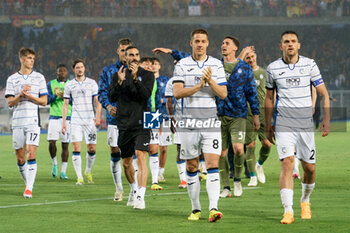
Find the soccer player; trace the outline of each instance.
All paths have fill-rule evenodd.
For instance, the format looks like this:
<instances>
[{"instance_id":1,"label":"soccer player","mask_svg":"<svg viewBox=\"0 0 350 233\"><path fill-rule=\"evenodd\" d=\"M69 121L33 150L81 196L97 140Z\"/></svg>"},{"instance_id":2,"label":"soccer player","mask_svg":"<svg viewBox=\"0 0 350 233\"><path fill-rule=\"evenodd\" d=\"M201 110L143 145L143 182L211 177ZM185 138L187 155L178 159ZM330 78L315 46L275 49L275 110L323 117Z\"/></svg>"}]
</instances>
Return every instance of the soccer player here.
<instances>
[{"instance_id":1,"label":"soccer player","mask_svg":"<svg viewBox=\"0 0 350 233\"><path fill-rule=\"evenodd\" d=\"M106 109L107 122L108 126L107 131L107 142L110 147L110 154L111 156L110 167L113 179L116 189L114 196L114 201L122 201L123 197L122 175L122 171L120 161L121 157L117 142L119 133L117 125L116 115L117 109L117 103L113 103L109 101L108 97L109 89L113 75L118 72L121 67L126 64L125 50L128 46L132 45L132 41L127 38L123 38L118 41L117 46L116 52L119 58L116 62L108 66L104 67L102 72L100 76L98 93L98 97L100 104L101 102L102 107Z\"/></svg>"},{"instance_id":2,"label":"soccer player","mask_svg":"<svg viewBox=\"0 0 350 233\"><path fill-rule=\"evenodd\" d=\"M157 129L152 129L151 132L151 138L149 148L149 165L151 173L151 177L152 181L151 190L160 190L164 189L158 184L159 166L158 148L159 142L159 130ZM159 109L160 105L160 101L158 91L158 82L156 78L153 87L151 96L148 101L148 109L154 112ZM153 73L154 73L153 64L153 58L151 57L144 57L140 59L140 66L144 69Z\"/></svg>"},{"instance_id":3,"label":"soccer player","mask_svg":"<svg viewBox=\"0 0 350 233\"><path fill-rule=\"evenodd\" d=\"M220 128L214 126L217 126L216 122L220 123L217 119L217 109L215 101L215 95L222 99L226 98L227 94L225 74L222 64L219 60L207 55L207 48L209 44L208 34L206 30L202 29L195 29L191 34L190 46L192 47L192 55L181 60L177 64L174 71L173 89L175 98L179 99L183 98L182 103L181 116L184 122L184 126L180 133L181 147L181 159L185 159L186 163L188 191L192 204L192 212L187 220L198 221L201 217L201 207L199 199L200 187L199 179L198 175L199 155L202 151L204 155L208 174L206 183L207 191L209 198L209 221L214 222L222 218L222 213L218 211L218 202L220 191L220 181L218 165L221 149L221 137ZM195 127L211 120L214 121L214 125L209 125L206 129L202 129ZM195 125L189 124L196 121Z\"/></svg>"},{"instance_id":4,"label":"soccer player","mask_svg":"<svg viewBox=\"0 0 350 233\"><path fill-rule=\"evenodd\" d=\"M67 131L64 136L61 131L62 127L62 119L63 99L64 87L68 82L67 78L68 72L66 65L62 64L59 64L56 69L57 78L52 80L48 82L47 86L48 92L48 102L50 105L50 114L48 128L48 134L47 139L49 142L49 149L50 155L52 159L53 164L52 171L52 177L56 178L58 174L58 166L56 154L57 152L56 142L61 136L61 144L62 150L61 154L62 162L60 175L60 179L68 179L66 172L68 161L69 152L68 149L70 134L70 127L71 107L70 103L68 107L67 120Z\"/></svg>"},{"instance_id":5,"label":"soccer player","mask_svg":"<svg viewBox=\"0 0 350 233\"><path fill-rule=\"evenodd\" d=\"M37 147L39 146L40 134L39 105L44 106L47 104L47 89L45 79L43 75L33 70L35 58L35 51L29 48L21 48L19 51L19 58L21 65L20 70L14 74L7 78L5 97L9 107L13 107L13 117L12 121L13 139L13 147L15 150L19 171L25 183L25 190L23 194L24 198L32 198L33 187L37 171L36 155ZM26 163L26 144L28 154Z\"/></svg>"},{"instance_id":6,"label":"soccer player","mask_svg":"<svg viewBox=\"0 0 350 233\"><path fill-rule=\"evenodd\" d=\"M113 77L108 96L111 102L118 102L117 121L119 132L118 145L121 151L121 156L123 160L124 171L131 188L127 205L132 206L136 209L145 209L145 202L144 198L146 190L148 171L146 160L146 156L149 149L150 137L150 130L143 128L143 116L144 112L149 111L147 104L152 92L153 87L155 82L153 73L144 69L139 66L140 56L138 48L134 46L130 46L126 48L126 60L128 68L122 67ZM134 152L136 154L138 169L137 185L136 186L134 168L132 164Z\"/></svg>"},{"instance_id":7,"label":"soccer player","mask_svg":"<svg viewBox=\"0 0 350 233\"><path fill-rule=\"evenodd\" d=\"M253 126L254 130L258 130L260 126L259 119L259 105L256 88L255 81L251 67L246 63L240 59L236 59L236 53L239 47L239 42L237 38L230 36L226 36L222 42L221 51L223 57L224 67L228 84L228 95L226 100L218 100L218 114L222 123L221 127L222 133L223 144L219 168L222 170L220 174L223 181L224 190L220 195L220 197L227 197L232 196L230 190L228 158L227 160L228 148L231 142L233 147L234 155L234 196L241 196L243 192L241 181L241 175L244 165L244 144L246 131L247 101L248 101L251 107L253 115Z\"/></svg>"},{"instance_id":8,"label":"soccer player","mask_svg":"<svg viewBox=\"0 0 350 233\"><path fill-rule=\"evenodd\" d=\"M74 70L75 79L71 80L65 87L64 92L63 114L62 119L62 133L66 134L67 130L67 126L66 122L70 97L72 100L71 129L71 140L73 149L72 156L73 165L77 176L77 185L81 185L84 184L81 168L81 158L80 154L81 148L81 143L84 136L87 147L85 175L89 183L93 183L93 179L91 171L94 163L96 154L97 132L96 126L100 124L101 105L98 100L98 87L96 81L85 76L85 62L81 59L75 59L72 64L73 72ZM95 103L96 109L96 117L94 113L93 102Z\"/></svg>"},{"instance_id":9,"label":"soccer player","mask_svg":"<svg viewBox=\"0 0 350 233\"><path fill-rule=\"evenodd\" d=\"M253 123L253 115L249 106L248 110L246 126L246 137L245 141L246 147L246 158L248 169L250 173L250 181L247 186L257 186L257 180L262 183L265 183L265 177L263 169L263 165L269 155L271 147L271 144L269 140L267 140L265 131L265 125L264 110L263 110L266 93L266 70L263 68L257 65L257 56L252 45L243 49L240 55L244 60L247 63L252 67L254 77L257 88L260 116L259 114L260 127L257 132L254 130ZM262 146L259 152L259 158L257 162L255 156L255 142L257 134L262 145Z\"/></svg>"},{"instance_id":10,"label":"soccer player","mask_svg":"<svg viewBox=\"0 0 350 233\"><path fill-rule=\"evenodd\" d=\"M294 162L294 151L296 151L296 157L301 160L303 170L302 185L301 208L301 219L311 219L310 197L315 185L315 167L316 155L312 116L312 105L310 84L316 87L316 91L323 99L324 118L321 124L322 136L327 136L330 130L329 97L318 67L313 59L299 55L300 43L297 33L293 31L284 31L281 36L281 40L280 49L282 50L283 56L270 64L267 68L266 86L267 90L265 101L266 131L268 140L274 144L273 138L275 138L279 157L281 162L280 183L280 192L284 213L281 224L290 224L294 222L293 203L293 179L292 174ZM273 111L274 95L275 90L277 94L276 99L276 113L274 125L274 130L271 126L271 119Z\"/></svg>"},{"instance_id":11,"label":"soccer player","mask_svg":"<svg viewBox=\"0 0 350 233\"><path fill-rule=\"evenodd\" d=\"M157 82L157 91L159 104L158 107L159 112L162 114L162 119L168 122L169 122L169 118L167 113L165 91L167 83L169 80L169 78L165 76L160 75L160 73L161 65L159 59L154 57L153 60L152 69ZM167 146L168 146L172 144L171 132L162 130L159 135L159 170L158 181L161 182L165 182L164 173L165 169L165 165L167 157Z\"/></svg>"},{"instance_id":12,"label":"soccer player","mask_svg":"<svg viewBox=\"0 0 350 233\"><path fill-rule=\"evenodd\" d=\"M177 158L176 160L178 172L180 180L180 184L177 186L180 188L187 188L186 175L186 161L180 158L181 144L180 137L179 139L179 134L176 130L175 125L177 116L180 116L181 108L179 105L180 101L179 102L174 98L173 91L173 78L172 78L167 82L165 92L166 102L166 106L168 113L168 117L170 117L171 124L171 130L174 135L174 144L176 144L177 150Z\"/></svg>"}]
</instances>

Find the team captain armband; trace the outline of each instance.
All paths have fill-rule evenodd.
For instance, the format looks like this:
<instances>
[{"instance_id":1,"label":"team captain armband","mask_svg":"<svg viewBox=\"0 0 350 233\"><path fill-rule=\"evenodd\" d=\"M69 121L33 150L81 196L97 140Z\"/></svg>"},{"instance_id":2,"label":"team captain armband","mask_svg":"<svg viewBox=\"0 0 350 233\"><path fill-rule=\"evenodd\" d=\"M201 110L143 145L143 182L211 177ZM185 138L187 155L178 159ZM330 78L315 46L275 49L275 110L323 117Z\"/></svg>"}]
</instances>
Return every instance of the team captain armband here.
<instances>
[{"instance_id":1,"label":"team captain armband","mask_svg":"<svg viewBox=\"0 0 350 233\"><path fill-rule=\"evenodd\" d=\"M320 85L325 83L324 82L322 78L318 79L312 82L312 84L315 88L316 87Z\"/></svg>"}]
</instances>

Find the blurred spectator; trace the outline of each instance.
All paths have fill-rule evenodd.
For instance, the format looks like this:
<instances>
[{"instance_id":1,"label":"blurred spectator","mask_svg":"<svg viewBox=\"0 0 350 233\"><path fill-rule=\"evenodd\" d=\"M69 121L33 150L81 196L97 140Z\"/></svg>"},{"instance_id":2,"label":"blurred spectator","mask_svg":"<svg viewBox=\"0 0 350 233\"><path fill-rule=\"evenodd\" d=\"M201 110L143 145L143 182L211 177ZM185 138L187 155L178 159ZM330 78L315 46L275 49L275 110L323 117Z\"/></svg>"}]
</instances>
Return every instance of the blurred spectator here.
<instances>
[{"instance_id":1,"label":"blurred spectator","mask_svg":"<svg viewBox=\"0 0 350 233\"><path fill-rule=\"evenodd\" d=\"M187 16L187 11L189 6L200 6L201 16L278 16L301 17L305 16L309 17L332 16L349 16L350 12L350 0L322 0L318 1L312 0L50 0L46 1L42 0L0 0L0 15L26 14L29 15L82 16L115 17L123 16L124 17L140 16L142 17Z\"/></svg>"}]
</instances>

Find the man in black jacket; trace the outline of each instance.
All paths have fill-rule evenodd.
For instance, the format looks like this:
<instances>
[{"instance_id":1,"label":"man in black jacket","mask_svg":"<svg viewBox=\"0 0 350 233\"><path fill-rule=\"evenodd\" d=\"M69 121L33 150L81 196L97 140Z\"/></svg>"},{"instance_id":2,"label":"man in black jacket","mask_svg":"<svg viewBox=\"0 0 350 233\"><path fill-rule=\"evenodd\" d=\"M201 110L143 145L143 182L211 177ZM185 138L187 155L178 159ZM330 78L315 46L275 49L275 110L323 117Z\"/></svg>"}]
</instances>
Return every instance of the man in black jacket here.
<instances>
[{"instance_id":1,"label":"man in black jacket","mask_svg":"<svg viewBox=\"0 0 350 233\"><path fill-rule=\"evenodd\" d=\"M145 205L144 198L148 175L148 170L146 162L146 156L149 149L150 135L150 129L143 129L143 113L149 110L147 106L148 99L150 98L154 82L154 76L152 72L144 70L139 66L140 56L138 48L134 46L130 46L126 48L126 61L128 67L122 66L118 73L114 73L108 96L111 102L118 102L118 107L116 117L119 130L118 146L121 151L121 155L123 162L124 171L127 179L130 184L131 188L127 205L132 206L136 209L144 209ZM138 169L137 177L138 183L138 188L135 180L134 173L134 169L132 165L132 155L136 153Z\"/></svg>"}]
</instances>

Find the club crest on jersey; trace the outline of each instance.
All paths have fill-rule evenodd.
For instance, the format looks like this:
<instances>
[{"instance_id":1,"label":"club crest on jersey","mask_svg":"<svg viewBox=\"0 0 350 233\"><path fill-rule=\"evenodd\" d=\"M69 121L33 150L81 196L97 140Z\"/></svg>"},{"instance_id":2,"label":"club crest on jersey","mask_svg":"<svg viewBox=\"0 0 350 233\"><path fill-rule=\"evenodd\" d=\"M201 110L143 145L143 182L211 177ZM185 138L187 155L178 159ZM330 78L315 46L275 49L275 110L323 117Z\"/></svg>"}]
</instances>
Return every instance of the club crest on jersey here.
<instances>
[{"instance_id":1,"label":"club crest on jersey","mask_svg":"<svg viewBox=\"0 0 350 233\"><path fill-rule=\"evenodd\" d=\"M260 80L255 80L256 86L259 86L260 84Z\"/></svg>"},{"instance_id":2,"label":"club crest on jersey","mask_svg":"<svg viewBox=\"0 0 350 233\"><path fill-rule=\"evenodd\" d=\"M286 80L286 85L289 86L299 86L300 82L300 78L289 78L287 79Z\"/></svg>"},{"instance_id":3,"label":"club crest on jersey","mask_svg":"<svg viewBox=\"0 0 350 233\"><path fill-rule=\"evenodd\" d=\"M142 77L138 76L137 79L141 82L142 81Z\"/></svg>"},{"instance_id":4,"label":"club crest on jersey","mask_svg":"<svg viewBox=\"0 0 350 233\"><path fill-rule=\"evenodd\" d=\"M259 78L262 79L264 78L263 74L260 74Z\"/></svg>"},{"instance_id":5,"label":"club crest on jersey","mask_svg":"<svg viewBox=\"0 0 350 233\"><path fill-rule=\"evenodd\" d=\"M299 71L300 74L304 74L305 72L304 68L301 68Z\"/></svg>"},{"instance_id":6,"label":"club crest on jersey","mask_svg":"<svg viewBox=\"0 0 350 233\"><path fill-rule=\"evenodd\" d=\"M282 153L284 153L285 155L286 151L286 147L282 147L281 149Z\"/></svg>"},{"instance_id":7,"label":"club crest on jersey","mask_svg":"<svg viewBox=\"0 0 350 233\"><path fill-rule=\"evenodd\" d=\"M240 67L237 72L240 74L242 73L242 69Z\"/></svg>"}]
</instances>

